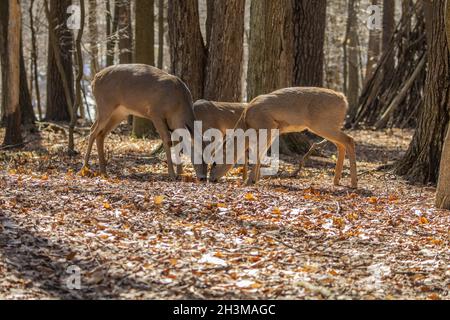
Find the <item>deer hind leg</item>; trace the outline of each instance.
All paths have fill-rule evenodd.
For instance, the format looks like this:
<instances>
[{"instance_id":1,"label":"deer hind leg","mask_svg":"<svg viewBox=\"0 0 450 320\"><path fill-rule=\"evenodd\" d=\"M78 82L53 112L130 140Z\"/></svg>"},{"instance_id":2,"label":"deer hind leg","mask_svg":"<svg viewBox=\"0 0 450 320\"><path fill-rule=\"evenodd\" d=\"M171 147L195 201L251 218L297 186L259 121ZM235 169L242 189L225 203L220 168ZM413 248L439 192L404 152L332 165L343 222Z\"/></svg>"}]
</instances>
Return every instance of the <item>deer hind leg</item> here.
<instances>
[{"instance_id":1,"label":"deer hind leg","mask_svg":"<svg viewBox=\"0 0 450 320\"><path fill-rule=\"evenodd\" d=\"M263 146L262 150L257 150L257 161L250 173L249 177L247 180L247 185L251 185L256 183L260 180L261 168L261 158L263 158L267 153L273 142L274 137L272 137L271 130L269 129L268 128L267 141L265 146ZM258 147L257 149L259 148L259 138L261 137L258 137ZM257 134L259 135L259 131Z\"/></svg>"},{"instance_id":2,"label":"deer hind leg","mask_svg":"<svg viewBox=\"0 0 450 320\"><path fill-rule=\"evenodd\" d=\"M154 119L154 125L156 130L160 136L163 142L164 149L166 154L167 163L168 167L168 172L171 179L176 179L176 177L173 164L171 152L172 141L168 126L167 125L164 119Z\"/></svg>"},{"instance_id":3,"label":"deer hind leg","mask_svg":"<svg viewBox=\"0 0 450 320\"><path fill-rule=\"evenodd\" d=\"M249 154L249 150L247 149L245 153L245 156L243 170L243 176L242 178L244 182L247 181L248 177L248 164Z\"/></svg>"},{"instance_id":4,"label":"deer hind leg","mask_svg":"<svg viewBox=\"0 0 450 320\"><path fill-rule=\"evenodd\" d=\"M106 161L104 151L104 141L107 135L119 125L126 117L122 115L116 115L118 114L111 116L104 126L99 132L97 135L96 140L98 156L99 159L100 173L106 175Z\"/></svg>"},{"instance_id":5,"label":"deer hind leg","mask_svg":"<svg viewBox=\"0 0 450 320\"><path fill-rule=\"evenodd\" d=\"M99 124L98 120L96 120L91 128L91 130L89 138L88 147L84 158L84 162L83 167L88 167L89 165L90 156L91 154L94 141L95 141L98 134L98 124Z\"/></svg>"},{"instance_id":6,"label":"deer hind leg","mask_svg":"<svg viewBox=\"0 0 450 320\"><path fill-rule=\"evenodd\" d=\"M338 159L336 165L334 184L337 185L339 184L342 174L343 166L346 153L347 153L350 161L351 183L352 188L357 188L357 172L356 161L355 146L353 138L352 138L343 132L339 130L323 129L318 130L310 130L322 137L332 142L337 146L338 152Z\"/></svg>"}]
</instances>

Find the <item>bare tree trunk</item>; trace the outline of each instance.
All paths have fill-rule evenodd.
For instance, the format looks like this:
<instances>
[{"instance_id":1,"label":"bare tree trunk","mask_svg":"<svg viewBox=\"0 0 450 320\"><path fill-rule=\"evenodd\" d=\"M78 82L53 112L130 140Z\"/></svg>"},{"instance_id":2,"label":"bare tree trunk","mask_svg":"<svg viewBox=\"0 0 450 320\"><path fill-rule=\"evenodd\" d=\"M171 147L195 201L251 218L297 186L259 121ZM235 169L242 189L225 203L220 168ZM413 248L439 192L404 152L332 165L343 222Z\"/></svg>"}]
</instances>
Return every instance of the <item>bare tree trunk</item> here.
<instances>
[{"instance_id":1,"label":"bare tree trunk","mask_svg":"<svg viewBox=\"0 0 450 320\"><path fill-rule=\"evenodd\" d=\"M445 28L445 1L432 1L432 17L426 21L432 31L428 33L431 37L428 41L428 70L425 91L425 100L423 108L420 113L418 125L408 151L405 155L397 164L396 172L401 175L405 175L409 180L422 183L435 183L438 179L439 168L442 151L442 146L444 141L449 120L448 106L450 103L450 87L447 80L450 73L450 59L447 42Z\"/></svg>"},{"instance_id":2,"label":"bare tree trunk","mask_svg":"<svg viewBox=\"0 0 450 320\"><path fill-rule=\"evenodd\" d=\"M292 7L293 53L294 58L293 63L293 71L292 80L294 86L313 86L322 87L324 76L324 49L326 22L326 9L327 5L326 0L318 0L314 1L306 0L294 0L287 4ZM310 146L308 139L304 134L301 133L285 134L280 141L280 152L287 154L296 153L303 153L307 152ZM282 23L290 24L289 20Z\"/></svg>"},{"instance_id":3,"label":"bare tree trunk","mask_svg":"<svg viewBox=\"0 0 450 320\"><path fill-rule=\"evenodd\" d=\"M291 0L283 0L279 3L271 0L262 0L258 1L252 1L251 8L249 50L249 61L247 93L248 101L259 95L267 93L283 88L292 86L293 82L294 55L293 36L293 9Z\"/></svg>"},{"instance_id":4,"label":"bare tree trunk","mask_svg":"<svg viewBox=\"0 0 450 320\"><path fill-rule=\"evenodd\" d=\"M244 37L245 0L214 0L213 19L210 42L208 48L208 57L207 72L205 86L205 98L209 100L220 101L240 102L242 99L242 85Z\"/></svg>"},{"instance_id":5,"label":"bare tree trunk","mask_svg":"<svg viewBox=\"0 0 450 320\"><path fill-rule=\"evenodd\" d=\"M436 205L438 208L450 210L450 121L447 126L447 133L443 148L440 166L440 170L436 198ZM445 25L447 41L447 45L450 53L450 1L448 0L446 2L445 21ZM450 120L450 105L447 105L449 118Z\"/></svg>"},{"instance_id":6,"label":"bare tree trunk","mask_svg":"<svg viewBox=\"0 0 450 320\"><path fill-rule=\"evenodd\" d=\"M159 69L163 69L164 49L164 40L165 10L164 5L165 7L165 1L163 0L159 0L158 3L158 60L157 65Z\"/></svg>"},{"instance_id":7,"label":"bare tree trunk","mask_svg":"<svg viewBox=\"0 0 450 320\"><path fill-rule=\"evenodd\" d=\"M82 91L83 69L83 58L81 44L83 34L84 30L85 18L85 5L84 0L80 0L80 25L75 42L76 54L76 61L77 65L76 72L76 79L75 84L76 88L75 93L75 99L71 111L71 119L69 129L69 136L68 147L69 155L75 154L74 131L77 121L77 117L78 111L82 106Z\"/></svg>"},{"instance_id":8,"label":"bare tree trunk","mask_svg":"<svg viewBox=\"0 0 450 320\"><path fill-rule=\"evenodd\" d=\"M35 94L38 112L38 116L39 120L43 120L43 115L41 103L40 90L39 85L38 62L38 49L36 43L36 31L34 25L34 16L33 11L35 0L31 0L29 10L30 21L31 37L31 51L32 69L31 74L32 72L32 78L34 77Z\"/></svg>"},{"instance_id":9,"label":"bare tree trunk","mask_svg":"<svg viewBox=\"0 0 450 320\"><path fill-rule=\"evenodd\" d=\"M109 0L105 0L105 6L106 12L105 10L106 32L106 66L110 66L114 64L115 48L116 41L115 40L115 35L116 31L113 25L113 15L111 5L111 1Z\"/></svg>"},{"instance_id":10,"label":"bare tree trunk","mask_svg":"<svg viewBox=\"0 0 450 320\"><path fill-rule=\"evenodd\" d=\"M203 98L203 89L206 58L206 52L200 28L198 5L198 0L169 0L168 5L168 16L171 62L171 72L181 78L187 85L190 89L194 100Z\"/></svg>"},{"instance_id":11,"label":"bare tree trunk","mask_svg":"<svg viewBox=\"0 0 450 320\"><path fill-rule=\"evenodd\" d=\"M326 0L294 0L294 36L295 54L294 77L294 85L299 86L313 86L322 87L324 74L324 45L326 22L326 9L327 5Z\"/></svg>"},{"instance_id":12,"label":"bare tree trunk","mask_svg":"<svg viewBox=\"0 0 450 320\"><path fill-rule=\"evenodd\" d=\"M133 57L133 50L132 52L133 44L133 39L131 17L131 4L130 0L117 0L118 4L116 8L118 9L118 25L119 47L119 62L122 64L127 64L132 63Z\"/></svg>"},{"instance_id":13,"label":"bare tree trunk","mask_svg":"<svg viewBox=\"0 0 450 320\"><path fill-rule=\"evenodd\" d=\"M7 47L8 59L6 72L8 81L7 102L5 109L6 130L3 144L6 146L20 145L23 141L21 131L21 118L19 101L20 97L20 50L21 28L21 10L19 0L8 0L9 7L8 10L8 18Z\"/></svg>"},{"instance_id":14,"label":"bare tree trunk","mask_svg":"<svg viewBox=\"0 0 450 320\"><path fill-rule=\"evenodd\" d=\"M206 30L206 46L208 49L210 42L212 33L212 29L214 22L214 4L215 0L206 0L207 9Z\"/></svg>"},{"instance_id":15,"label":"bare tree trunk","mask_svg":"<svg viewBox=\"0 0 450 320\"><path fill-rule=\"evenodd\" d=\"M384 53L388 51L391 44L391 40L395 30L395 0L383 0L383 23L382 46L382 52ZM395 58L394 53L388 56L387 67L383 70L384 76L384 83L388 84L392 78L392 71L395 64Z\"/></svg>"},{"instance_id":16,"label":"bare tree trunk","mask_svg":"<svg viewBox=\"0 0 450 320\"><path fill-rule=\"evenodd\" d=\"M22 40L20 42L20 97L19 102L21 113L21 120L22 124L29 125L33 125L36 120L36 117L34 112L32 103L31 96L28 85L27 75L24 57L23 51Z\"/></svg>"},{"instance_id":17,"label":"bare tree trunk","mask_svg":"<svg viewBox=\"0 0 450 320\"><path fill-rule=\"evenodd\" d=\"M359 64L358 31L358 19L357 12L359 4L359 0L349 0L348 11L347 32L344 46L347 50L346 60L344 63L348 72L348 78L346 81L347 85L345 94L347 95L349 103L349 117L353 118L357 111L359 94Z\"/></svg>"},{"instance_id":18,"label":"bare tree trunk","mask_svg":"<svg viewBox=\"0 0 450 320\"><path fill-rule=\"evenodd\" d=\"M90 52L91 56L91 78L99 71L98 50L98 35L97 12L97 0L89 0L89 13L88 15L89 33Z\"/></svg>"},{"instance_id":19,"label":"bare tree trunk","mask_svg":"<svg viewBox=\"0 0 450 320\"><path fill-rule=\"evenodd\" d=\"M72 57L72 33L67 29L66 22L66 11L72 0L50 0L49 22L53 28L49 28L48 55L47 78L47 102L46 119L56 121L70 121L70 111L72 107L73 95L74 95L73 82ZM56 61L60 59L65 79L61 79L61 74ZM68 93L70 99L66 96L64 83L67 83L69 92ZM58 58L55 50L59 52ZM51 41L52 35L54 39Z\"/></svg>"},{"instance_id":20,"label":"bare tree trunk","mask_svg":"<svg viewBox=\"0 0 450 320\"><path fill-rule=\"evenodd\" d=\"M7 44L8 38L8 27L9 5L8 1L0 1L0 51L1 75L1 102L1 126L5 125L6 108L7 102L7 95L8 89L7 90L8 77L7 79L8 73L2 71L8 69L8 54L7 52L8 48Z\"/></svg>"},{"instance_id":21,"label":"bare tree trunk","mask_svg":"<svg viewBox=\"0 0 450 320\"><path fill-rule=\"evenodd\" d=\"M154 38L154 0L136 0L135 15L136 15L135 30L135 62L154 66L155 61L154 46L155 39ZM137 117L133 117L133 135L139 138L146 136L156 136L156 130L150 120Z\"/></svg>"},{"instance_id":22,"label":"bare tree trunk","mask_svg":"<svg viewBox=\"0 0 450 320\"><path fill-rule=\"evenodd\" d=\"M366 81L371 78L376 65L380 57L381 47L381 34L380 30L373 29L369 31L369 38L367 55L367 59L366 72L365 77ZM372 5L378 5L379 0L372 0Z\"/></svg>"}]
</instances>

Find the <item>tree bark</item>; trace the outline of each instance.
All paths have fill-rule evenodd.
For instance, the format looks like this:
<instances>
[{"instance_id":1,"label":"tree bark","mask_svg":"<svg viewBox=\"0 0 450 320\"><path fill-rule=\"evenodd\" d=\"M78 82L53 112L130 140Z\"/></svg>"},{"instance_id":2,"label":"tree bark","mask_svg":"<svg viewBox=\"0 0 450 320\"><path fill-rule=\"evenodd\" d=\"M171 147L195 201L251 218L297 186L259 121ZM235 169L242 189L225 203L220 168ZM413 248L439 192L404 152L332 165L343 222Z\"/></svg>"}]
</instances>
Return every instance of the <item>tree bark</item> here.
<instances>
[{"instance_id":1,"label":"tree bark","mask_svg":"<svg viewBox=\"0 0 450 320\"><path fill-rule=\"evenodd\" d=\"M212 30L212 29L214 22L214 4L215 0L206 0L207 11L206 26L205 25L206 33L206 46L208 49L211 40Z\"/></svg>"},{"instance_id":2,"label":"tree bark","mask_svg":"<svg viewBox=\"0 0 450 320\"><path fill-rule=\"evenodd\" d=\"M154 66L155 61L154 46L155 39L154 38L154 0L136 0L135 13L136 17L135 28L135 62ZM137 117L133 117L133 135L140 138L147 136L157 136L155 128L150 120Z\"/></svg>"},{"instance_id":3,"label":"tree bark","mask_svg":"<svg viewBox=\"0 0 450 320\"><path fill-rule=\"evenodd\" d=\"M395 0L383 0L383 23L382 46L382 51L383 53L388 51L391 44L391 40L395 30ZM395 64L395 58L394 54L390 54L388 58L386 66L388 66L383 70L384 78L383 83L388 84L392 78L392 71Z\"/></svg>"},{"instance_id":4,"label":"tree bark","mask_svg":"<svg viewBox=\"0 0 450 320\"><path fill-rule=\"evenodd\" d=\"M116 43L115 38L115 34L116 30L114 30L113 21L113 14L111 6L111 1L109 0L105 0L105 17L106 27L105 25L106 31L106 66L110 66L114 64L115 48Z\"/></svg>"},{"instance_id":5,"label":"tree bark","mask_svg":"<svg viewBox=\"0 0 450 320\"><path fill-rule=\"evenodd\" d=\"M375 67L377 64L380 57L381 47L381 35L380 30L372 29L374 30L369 30L369 38L367 54L367 59L366 72L365 77L366 81L372 77ZM378 5L379 0L372 0L372 5Z\"/></svg>"},{"instance_id":6,"label":"tree bark","mask_svg":"<svg viewBox=\"0 0 450 320\"><path fill-rule=\"evenodd\" d=\"M251 6L248 73L247 82L247 96L249 101L261 94L265 94L279 89L292 86L293 82L294 55L293 36L293 13L292 0L281 0L281 3L270 0L260 0L258 1L252 1Z\"/></svg>"},{"instance_id":7,"label":"tree bark","mask_svg":"<svg viewBox=\"0 0 450 320\"><path fill-rule=\"evenodd\" d=\"M359 4L359 0L349 0L348 11L347 31L344 46L346 54L344 55L346 68L348 77L345 82L348 84L345 89L344 92L347 96L349 104L349 117L353 118L357 111L359 94L360 87L359 86L359 65L358 32L358 19L357 12Z\"/></svg>"},{"instance_id":8,"label":"tree bark","mask_svg":"<svg viewBox=\"0 0 450 320\"><path fill-rule=\"evenodd\" d=\"M299 86L313 86L322 87L324 74L324 45L326 21L326 9L327 5L326 0L294 0L294 36L295 54L294 77L294 85Z\"/></svg>"},{"instance_id":9,"label":"tree bark","mask_svg":"<svg viewBox=\"0 0 450 320\"><path fill-rule=\"evenodd\" d=\"M116 5L118 20L118 26L119 48L119 60L120 64L127 64L132 63L133 57L133 38L131 16L131 4L130 0L117 0L117 5Z\"/></svg>"},{"instance_id":10,"label":"tree bark","mask_svg":"<svg viewBox=\"0 0 450 320\"><path fill-rule=\"evenodd\" d=\"M98 53L98 34L97 11L97 0L89 0L89 14L88 18L89 30L89 41L90 45L91 63L91 77L93 78L100 68L99 66Z\"/></svg>"},{"instance_id":11,"label":"tree bark","mask_svg":"<svg viewBox=\"0 0 450 320\"><path fill-rule=\"evenodd\" d=\"M8 26L9 6L8 1L0 1L0 56L1 70L8 70L8 54L7 52L8 48L7 44L8 38ZM1 91L1 125L3 126L5 122L5 118L7 101L7 95L8 89L7 90L8 77L7 79L8 72L1 72L1 86L2 84Z\"/></svg>"},{"instance_id":12,"label":"tree bark","mask_svg":"<svg viewBox=\"0 0 450 320\"><path fill-rule=\"evenodd\" d=\"M245 0L214 0L213 5L213 20L208 51L208 57L207 72L205 86L205 97L207 100L220 101L241 102L242 98L243 59L244 45L244 29L245 7Z\"/></svg>"},{"instance_id":13,"label":"tree bark","mask_svg":"<svg viewBox=\"0 0 450 320\"><path fill-rule=\"evenodd\" d=\"M427 20L431 28L428 53L428 70L425 91L425 99L423 108L420 113L417 128L412 141L408 150L404 157L397 163L396 172L401 175L405 175L409 180L422 183L435 183L438 178L439 168L442 151L442 147L449 121L448 106L450 102L450 88L449 84L450 66L450 59L447 42L445 28L445 1L433 1L432 6L432 18Z\"/></svg>"},{"instance_id":14,"label":"tree bark","mask_svg":"<svg viewBox=\"0 0 450 320\"><path fill-rule=\"evenodd\" d=\"M164 57L164 37L165 31L164 33L165 17L165 1L163 0L159 0L158 5L158 61L157 65L159 69L163 69Z\"/></svg>"},{"instance_id":15,"label":"tree bark","mask_svg":"<svg viewBox=\"0 0 450 320\"><path fill-rule=\"evenodd\" d=\"M440 166L440 170L436 198L436 205L438 208L450 210L450 121L447 126L447 133L443 148ZM448 0L446 2L445 22L447 42L447 46L450 54L450 1ZM448 115L450 120L450 105L447 105L448 109ZM448 84L448 78L447 81Z\"/></svg>"},{"instance_id":16,"label":"tree bark","mask_svg":"<svg viewBox=\"0 0 450 320\"><path fill-rule=\"evenodd\" d=\"M72 56L72 33L67 29L66 22L66 10L71 4L71 0L50 0L50 17L55 30L48 30L55 35L55 40L60 52L60 58L63 66L64 72L69 88L71 101L73 101L74 90L73 85ZM59 121L70 121L70 109L72 106L68 102L65 95L63 84L57 64L55 55L55 51L52 46L50 39L48 43L47 89L47 101L46 120Z\"/></svg>"},{"instance_id":17,"label":"tree bark","mask_svg":"<svg viewBox=\"0 0 450 320\"><path fill-rule=\"evenodd\" d=\"M198 0L169 0L168 5L168 16L171 65L171 73L181 78L187 85L190 89L194 100L203 98L204 89L203 91L206 57L206 52L201 32L199 20Z\"/></svg>"},{"instance_id":18,"label":"tree bark","mask_svg":"<svg viewBox=\"0 0 450 320\"><path fill-rule=\"evenodd\" d=\"M33 108L30 91L28 87L27 73L26 70L23 51L22 40L20 42L20 99L19 103L21 112L21 120L22 124L28 125L32 125L36 121L36 117Z\"/></svg>"},{"instance_id":19,"label":"tree bark","mask_svg":"<svg viewBox=\"0 0 450 320\"><path fill-rule=\"evenodd\" d=\"M77 121L77 117L78 111L82 106L82 84L84 67L82 50L81 43L84 31L85 17L85 4L84 0L80 0L80 28L77 33L77 36L75 40L75 45L76 53L75 51L76 63L76 76L75 87L76 85L75 97L71 111L70 115L71 119L69 129L69 136L68 147L69 155L74 155L75 153L74 131Z\"/></svg>"},{"instance_id":20,"label":"tree bark","mask_svg":"<svg viewBox=\"0 0 450 320\"><path fill-rule=\"evenodd\" d=\"M36 31L34 25L34 14L33 10L35 2L35 0L31 0L29 10L30 21L31 37L31 51L32 69L31 73L34 78L34 84L36 100L39 120L43 120L43 116L41 102L39 82L38 65L38 47L36 43Z\"/></svg>"},{"instance_id":21,"label":"tree bark","mask_svg":"<svg viewBox=\"0 0 450 320\"><path fill-rule=\"evenodd\" d=\"M19 0L8 0L9 7L8 8L7 48L8 58L6 71L7 75L8 85L5 111L6 129L3 145L10 146L19 145L23 142L21 132L21 118L19 101L20 97L20 50L21 28L21 12Z\"/></svg>"},{"instance_id":22,"label":"tree bark","mask_svg":"<svg viewBox=\"0 0 450 320\"><path fill-rule=\"evenodd\" d=\"M8 1L2 1L0 9L0 17L1 21L0 28L0 52L1 68L6 72L2 72L2 95L1 106L2 104L1 122L5 124L6 118L7 92L8 92L8 74L5 70L8 70L8 37L9 33L8 29L9 7ZM19 94L20 92L19 102L21 117L21 123L29 125L34 123L36 119L33 109L30 92L28 86L25 64L23 53L22 39L20 41L20 87Z\"/></svg>"}]
</instances>

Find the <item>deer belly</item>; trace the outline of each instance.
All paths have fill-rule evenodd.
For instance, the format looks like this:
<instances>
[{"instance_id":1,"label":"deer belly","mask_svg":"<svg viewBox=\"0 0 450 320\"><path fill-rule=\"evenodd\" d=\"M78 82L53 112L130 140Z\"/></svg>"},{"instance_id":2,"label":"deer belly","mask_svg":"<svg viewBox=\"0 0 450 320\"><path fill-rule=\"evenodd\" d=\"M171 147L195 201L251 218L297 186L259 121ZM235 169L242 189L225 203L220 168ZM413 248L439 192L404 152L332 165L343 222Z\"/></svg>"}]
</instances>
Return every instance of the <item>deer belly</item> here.
<instances>
[{"instance_id":1,"label":"deer belly","mask_svg":"<svg viewBox=\"0 0 450 320\"><path fill-rule=\"evenodd\" d=\"M288 125L290 126L283 127L280 129L280 133L293 133L302 132L308 129L306 126L302 126Z\"/></svg>"}]
</instances>

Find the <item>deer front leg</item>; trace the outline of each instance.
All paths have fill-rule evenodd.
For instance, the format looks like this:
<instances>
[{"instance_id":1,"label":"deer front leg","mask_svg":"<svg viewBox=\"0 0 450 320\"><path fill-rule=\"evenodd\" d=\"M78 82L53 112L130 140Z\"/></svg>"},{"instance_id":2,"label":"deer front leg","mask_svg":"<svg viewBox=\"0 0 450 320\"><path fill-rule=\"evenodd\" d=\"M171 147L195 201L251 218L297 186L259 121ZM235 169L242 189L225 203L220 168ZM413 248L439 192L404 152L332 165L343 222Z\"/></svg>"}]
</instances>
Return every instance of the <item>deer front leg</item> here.
<instances>
[{"instance_id":1,"label":"deer front leg","mask_svg":"<svg viewBox=\"0 0 450 320\"><path fill-rule=\"evenodd\" d=\"M340 184L340 180L342 176L343 167L346 153L346 148L342 145L338 143L337 144L338 154L338 158L335 169L334 185L337 186Z\"/></svg>"},{"instance_id":2,"label":"deer front leg","mask_svg":"<svg viewBox=\"0 0 450 320\"><path fill-rule=\"evenodd\" d=\"M96 140L98 156L99 160L100 172L102 175L106 175L106 163L104 151L104 144L105 136L103 132L102 132L97 136Z\"/></svg>"},{"instance_id":3,"label":"deer front leg","mask_svg":"<svg viewBox=\"0 0 450 320\"><path fill-rule=\"evenodd\" d=\"M155 128L159 134L163 142L163 146L166 154L167 163L168 167L168 172L171 179L174 180L176 179L176 175L174 169L171 152L172 140L167 126L164 120L160 119L156 119L155 118L154 123Z\"/></svg>"}]
</instances>

